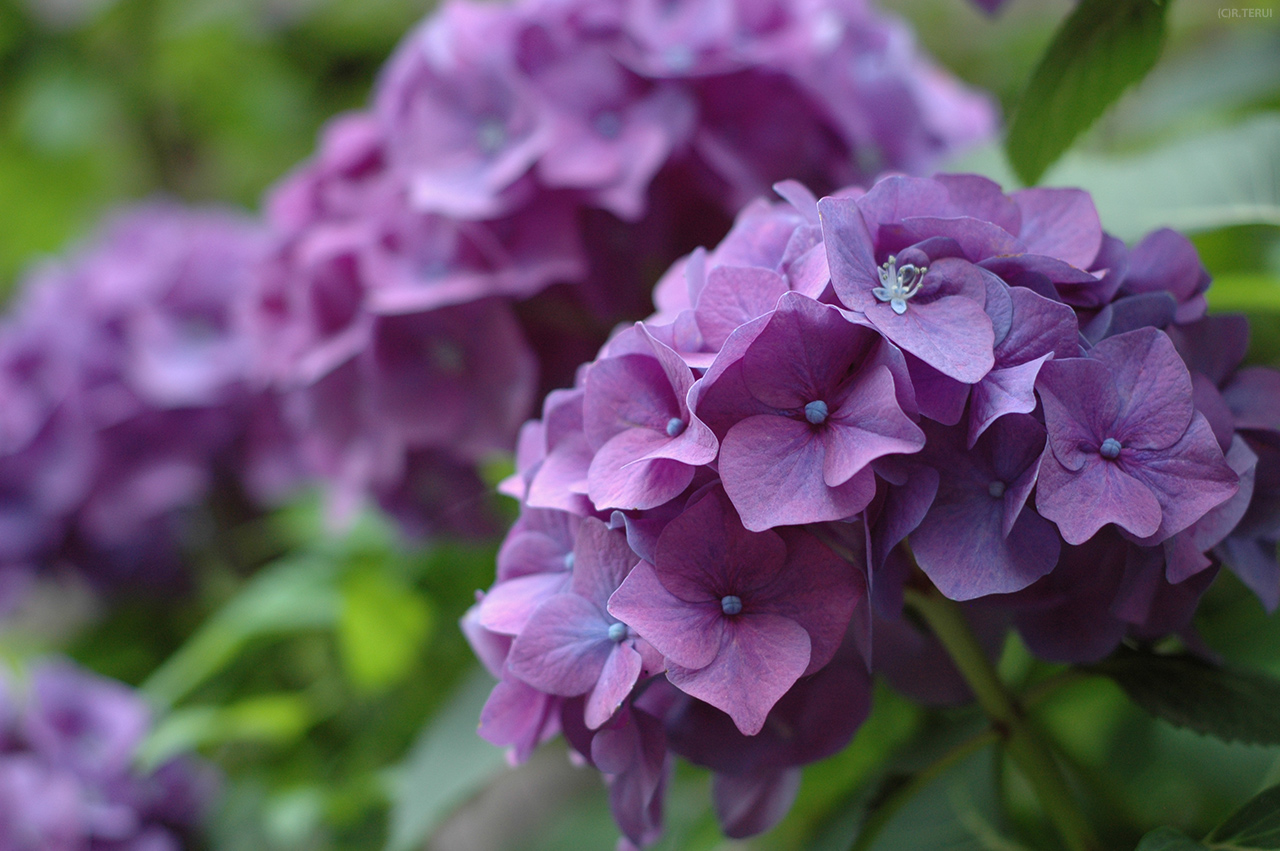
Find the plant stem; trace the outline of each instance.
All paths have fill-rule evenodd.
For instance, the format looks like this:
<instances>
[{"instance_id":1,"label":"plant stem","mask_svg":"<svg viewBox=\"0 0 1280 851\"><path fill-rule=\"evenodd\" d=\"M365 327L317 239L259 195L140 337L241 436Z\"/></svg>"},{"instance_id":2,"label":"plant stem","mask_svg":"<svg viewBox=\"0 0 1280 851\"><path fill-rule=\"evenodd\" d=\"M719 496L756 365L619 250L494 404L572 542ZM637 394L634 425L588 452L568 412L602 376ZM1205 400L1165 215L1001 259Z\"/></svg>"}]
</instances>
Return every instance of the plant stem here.
<instances>
[{"instance_id":1,"label":"plant stem","mask_svg":"<svg viewBox=\"0 0 1280 851\"><path fill-rule=\"evenodd\" d=\"M956 603L935 592L927 593L911 588L906 588L906 601L927 623L957 666L999 735L1005 739L1008 752L1034 790L1045 812L1071 851L1096 851L1100 847L1091 827L1077 806L1051 753L1025 716L1022 709L1005 688Z\"/></svg>"}]
</instances>

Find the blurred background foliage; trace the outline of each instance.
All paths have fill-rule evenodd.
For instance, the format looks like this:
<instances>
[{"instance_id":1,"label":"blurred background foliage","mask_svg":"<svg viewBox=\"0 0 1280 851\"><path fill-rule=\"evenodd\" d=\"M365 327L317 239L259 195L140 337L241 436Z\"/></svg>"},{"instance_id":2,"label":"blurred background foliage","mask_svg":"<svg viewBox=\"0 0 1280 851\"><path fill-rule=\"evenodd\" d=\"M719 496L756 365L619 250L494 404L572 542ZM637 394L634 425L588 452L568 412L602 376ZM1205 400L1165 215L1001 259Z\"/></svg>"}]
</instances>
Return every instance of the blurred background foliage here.
<instances>
[{"instance_id":1,"label":"blurred background foliage","mask_svg":"<svg viewBox=\"0 0 1280 851\"><path fill-rule=\"evenodd\" d=\"M488 686L456 628L456 620L492 577L495 544L407 543L375 513L362 514L341 536L328 531L317 499L305 499L273 515L226 527L210 519L207 538L192 545L198 587L179 603L132 602L106 610L81 588L45 587L0 636L0 654L14 659L57 650L145 690L162 720L145 754L149 760L195 746L227 769L226 796L208 841L213 849L242 849L605 849L617 837L596 775L571 768L562 748L546 748L521 769L505 773L502 755L472 732ZM267 186L310 153L319 126L338 111L360 106L389 51L431 5L427 0L0 0L0 292L9 292L28 263L72 244L112 205L157 194L255 208ZM1221 20L1217 0L1178 0L1170 10L1168 43L1153 73L1112 107L1043 181L1084 186L1095 194L1105 226L1129 240L1163 223L1189 230L1214 278L1212 309L1248 311L1254 319L1253 360L1280 364L1280 31L1275 20ZM887 820L874 849L1018 849L1051 841L1035 834L1030 793L981 735L977 710L923 711L881 686L872 716L850 749L808 769L799 802L779 829L750 843L727 842L714 826L705 773L682 766L669 799L667 848L850 849L867 807L908 786L919 791ZM1041 699L1034 710L1063 754L1105 834L1131 847L1151 824L1172 824L1198 836L1280 773L1276 750L1223 744L1149 720L1111 682L1083 676ZM1007 116L1071 3L1067 0L1012 0L1002 18L988 19L963 0L885 0L918 28L920 41L958 76L994 92ZM1280 672L1280 619L1266 617L1253 595L1225 574L1204 600L1198 624L1208 644L1234 663ZM1000 665L1012 682L1033 685L1057 674L1011 640ZM954 164L1017 185L998 146Z\"/></svg>"}]
</instances>

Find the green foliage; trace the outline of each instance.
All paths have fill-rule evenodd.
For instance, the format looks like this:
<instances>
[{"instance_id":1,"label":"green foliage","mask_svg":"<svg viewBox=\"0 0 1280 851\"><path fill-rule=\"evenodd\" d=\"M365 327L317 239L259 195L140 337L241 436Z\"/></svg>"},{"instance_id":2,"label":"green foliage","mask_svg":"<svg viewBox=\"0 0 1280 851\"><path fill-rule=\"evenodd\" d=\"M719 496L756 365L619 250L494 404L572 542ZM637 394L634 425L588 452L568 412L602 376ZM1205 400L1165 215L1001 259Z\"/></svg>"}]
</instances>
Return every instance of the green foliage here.
<instances>
[{"instance_id":1,"label":"green foliage","mask_svg":"<svg viewBox=\"0 0 1280 851\"><path fill-rule=\"evenodd\" d=\"M1130 86L1145 76L1155 64L1164 41L1165 16L1169 0L1083 0L1065 21L1031 77L1008 132L1007 149L1011 164L1025 183L1034 185L1054 161Z\"/></svg>"},{"instance_id":2,"label":"green foliage","mask_svg":"<svg viewBox=\"0 0 1280 851\"><path fill-rule=\"evenodd\" d=\"M1205 846L1189 838L1176 829L1168 827L1162 827L1144 836L1135 851L1204 851Z\"/></svg>"},{"instance_id":3,"label":"green foliage","mask_svg":"<svg viewBox=\"0 0 1280 851\"><path fill-rule=\"evenodd\" d=\"M479 738L475 732L480 712L494 683L487 673L477 670L458 689L448 703L425 728L404 762L390 776L391 795L390 832L387 851L407 851L421 846L441 820L455 806L478 789L505 765L502 751Z\"/></svg>"},{"instance_id":4,"label":"green foliage","mask_svg":"<svg viewBox=\"0 0 1280 851\"><path fill-rule=\"evenodd\" d=\"M1134 702L1153 715L1175 725L1224 740L1267 745L1280 744L1280 680L1259 672L1238 670L1216 666L1190 654L1162 655L1144 651L1123 649L1110 658L1093 666L1091 670L1112 678Z\"/></svg>"},{"instance_id":5,"label":"green foliage","mask_svg":"<svg viewBox=\"0 0 1280 851\"><path fill-rule=\"evenodd\" d=\"M1246 804L1210 833L1205 841L1212 848L1269 851L1280 848L1280 785L1264 791Z\"/></svg>"},{"instance_id":6,"label":"green foliage","mask_svg":"<svg viewBox=\"0 0 1280 851\"><path fill-rule=\"evenodd\" d=\"M1135 851L1275 851L1280 848L1280 786L1274 786L1264 791L1245 804L1211 832L1202 843L1192 840L1173 828L1163 827L1145 835Z\"/></svg>"},{"instance_id":7,"label":"green foliage","mask_svg":"<svg viewBox=\"0 0 1280 851\"><path fill-rule=\"evenodd\" d=\"M353 685L360 689L375 692L388 688L401 680L410 669L432 628L434 618L430 601L378 565L362 565L350 570L341 583L342 602L338 625L338 640L345 669Z\"/></svg>"},{"instance_id":8,"label":"green foliage","mask_svg":"<svg viewBox=\"0 0 1280 851\"><path fill-rule=\"evenodd\" d=\"M167 714L148 738L138 757L143 768L155 767L176 755L233 743L252 742L280 745L296 741L315 721L311 706L303 696L285 693L255 696L224 705L184 707Z\"/></svg>"}]
</instances>

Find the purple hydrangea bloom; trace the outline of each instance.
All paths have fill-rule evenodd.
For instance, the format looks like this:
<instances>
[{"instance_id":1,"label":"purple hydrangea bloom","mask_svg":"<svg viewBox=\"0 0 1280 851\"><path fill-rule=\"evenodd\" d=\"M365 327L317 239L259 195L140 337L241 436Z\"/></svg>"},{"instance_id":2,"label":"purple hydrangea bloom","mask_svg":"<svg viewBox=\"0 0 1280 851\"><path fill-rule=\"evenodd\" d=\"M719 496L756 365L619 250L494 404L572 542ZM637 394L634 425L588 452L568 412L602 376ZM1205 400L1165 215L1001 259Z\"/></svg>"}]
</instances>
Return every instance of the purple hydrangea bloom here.
<instances>
[{"instance_id":1,"label":"purple hydrangea bloom","mask_svg":"<svg viewBox=\"0 0 1280 851\"><path fill-rule=\"evenodd\" d=\"M1127 638L1145 643L1175 633L1194 643L1189 621L1224 558L1266 602L1280 598L1276 563L1280 373L1239 365L1244 353L1242 322L1202 316L1205 274L1181 237L1161 231L1131 250L1103 231L1089 195L1075 189L1032 189L1006 195L993 182L971 175L892 177L820 199L794 180L777 184L780 201L749 204L720 244L691 252L661 277L651 318L620 330L520 434L515 473L502 487L523 505L500 561L498 581L473 611L473 639L500 675L481 732L523 754L556 724L579 754L611 777L615 817L630 843L651 842L660 826L662 782L672 752L713 769L713 803L725 834L739 838L770 828L790 807L801 765L843 745L861 718L827 719L821 707L838 692L863 707L869 670L927 702L960 703L972 698L958 673L928 674L944 651L904 617L905 587L929 587L958 602L992 654L1015 627L1035 654L1054 661L1096 662ZM603 731L626 731L624 758L607 768L592 755ZM684 58L712 67L729 60L713 38Z\"/></svg>"},{"instance_id":2,"label":"purple hydrangea bloom","mask_svg":"<svg viewBox=\"0 0 1280 851\"><path fill-rule=\"evenodd\" d=\"M177 565L177 534L219 477L231 482L242 476L247 489L265 480L251 469L274 445L251 425L270 414L271 402L253 390L253 347L242 314L267 247L265 233L251 221L228 211L188 209L160 202L118 212L75 254L37 268L25 281L0 334L0 381L8 407L0 427L0 518L7 532L0 572L48 568L72 563L99 587L171 587L183 577Z\"/></svg>"},{"instance_id":3,"label":"purple hydrangea bloom","mask_svg":"<svg viewBox=\"0 0 1280 851\"><path fill-rule=\"evenodd\" d=\"M648 0L531 0L495 5L452 0L408 35L382 72L369 110L338 117L323 133L316 156L273 189L267 207L277 246L264 268L255 310L262 375L283 396L280 426L301 445L300 462L310 475L329 484L338 510L369 494L402 515L411 513L406 493L425 494L414 527L467 527L445 515L450 495L400 482L409 476L464 479L460 469L511 445L537 391L565 384L619 321L640 318L659 272L699 244L719 241L737 210L781 178L800 178L822 192L889 168L919 173L950 151L989 137L996 126L990 99L962 87L922 56L904 26L860 2L652 2ZM655 428L619 429L588 478L592 496L624 510L646 509L634 496L655 476L667 483L646 496L661 503L685 487L689 469L709 463L715 448L686 410L653 411ZM718 346L739 315L714 301L738 285L713 271L708 302L686 329ZM565 499L544 497L548 476L566 474L568 445L549 452L534 500L545 507L565 507ZM803 267L805 288L825 286L821 252L784 259ZM654 352L709 353L708 347L655 333ZM600 450L601 418L590 413L585 437L572 443ZM766 312L777 278L765 281L747 309ZM810 249L821 240L812 198L803 233ZM690 426L663 448L663 425L677 418ZM693 378L671 375L678 409ZM441 385L466 385L464 394L427 392Z\"/></svg>"},{"instance_id":4,"label":"purple hydrangea bloom","mask_svg":"<svg viewBox=\"0 0 1280 851\"><path fill-rule=\"evenodd\" d=\"M144 700L124 685L86 672L66 662L53 661L34 665L25 688L0 671L0 693L9 694L15 705L11 714L0 717L0 847L17 851L73 851L86 848L174 851L185 846L203 819L217 784L211 768L188 757L177 757L144 775L134 767L138 748L152 723Z\"/></svg>"}]
</instances>

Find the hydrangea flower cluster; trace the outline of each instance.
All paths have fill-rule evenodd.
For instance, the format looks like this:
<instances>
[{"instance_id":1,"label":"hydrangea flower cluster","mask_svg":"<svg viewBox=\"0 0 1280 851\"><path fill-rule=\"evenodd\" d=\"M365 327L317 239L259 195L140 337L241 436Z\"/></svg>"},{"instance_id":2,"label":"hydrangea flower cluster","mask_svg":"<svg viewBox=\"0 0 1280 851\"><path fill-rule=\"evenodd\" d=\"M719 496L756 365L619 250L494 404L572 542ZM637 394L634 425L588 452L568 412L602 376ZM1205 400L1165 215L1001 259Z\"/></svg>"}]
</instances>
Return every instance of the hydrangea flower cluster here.
<instances>
[{"instance_id":1,"label":"hydrangea flower cluster","mask_svg":"<svg viewBox=\"0 0 1280 851\"><path fill-rule=\"evenodd\" d=\"M257 317L265 376L278 388L311 470L331 484L339 507L370 493L411 526L467 526L480 487L472 470L484 453L509 449L539 390L568 382L576 365L591 356L616 321L645 315L653 282L679 255L723 236L736 209L783 177L798 176L826 190L889 168L917 172L948 152L991 135L996 120L989 99L965 89L919 54L906 26L873 10L864 0L765 0L525 0L510 5L453 0L408 36L383 71L371 109L339 117L325 129L315 157L273 189L267 212L280 244L264 276Z\"/></svg>"},{"instance_id":2,"label":"hydrangea flower cluster","mask_svg":"<svg viewBox=\"0 0 1280 851\"><path fill-rule=\"evenodd\" d=\"M220 210L195 210L157 202L118 213L75 255L39 267L27 278L0 332L0 381L4 403L0 419L0 575L10 587L37 568L72 566L101 587L163 584L177 575L177 532L184 514L205 496L219 463L231 471L231 451L248 450L245 436L256 407L248 389L253 348L238 315L268 246L263 231L250 221ZM269 467L256 476L266 482Z\"/></svg>"},{"instance_id":3,"label":"hydrangea flower cluster","mask_svg":"<svg viewBox=\"0 0 1280 851\"><path fill-rule=\"evenodd\" d=\"M67 662L46 661L30 669L28 682L20 684L0 667L0 846L9 851L173 851L188 847L184 840L198 825L217 782L210 767L185 757L178 757L145 774L133 767L138 749L151 724L149 711L140 697L123 684L88 673Z\"/></svg>"},{"instance_id":4,"label":"hydrangea flower cluster","mask_svg":"<svg viewBox=\"0 0 1280 851\"><path fill-rule=\"evenodd\" d=\"M752 203L719 246L684 257L658 283L655 315L617 333L520 434L516 474L503 485L523 509L499 554L497 582L469 612L463 626L499 681L481 718L480 733L520 758L557 730L610 780L614 815L628 842L643 846L660 832L662 791L673 754L713 769L716 807L726 834L741 837L767 828L788 810L799 766L845 745L868 709L868 665L924 700L964 700L964 685L922 661L939 655L902 615L905 587L929 588L965 604L977 633L997 645L1011 623L1035 653L1052 661L1097 661L1128 635L1141 640L1186 630L1198 598L1224 561L1273 609L1280 589L1276 558L1280 372L1241 365L1248 327L1241 317L1206 316L1207 277L1189 240L1165 229L1130 247L1104 232L1090 197L1081 190L1034 188L1007 194L982 176L941 175L928 179L895 176L819 199L796 181L776 185L782 201Z\"/></svg>"}]
</instances>

